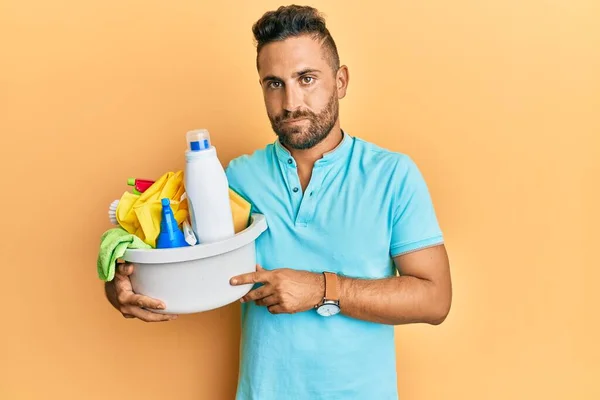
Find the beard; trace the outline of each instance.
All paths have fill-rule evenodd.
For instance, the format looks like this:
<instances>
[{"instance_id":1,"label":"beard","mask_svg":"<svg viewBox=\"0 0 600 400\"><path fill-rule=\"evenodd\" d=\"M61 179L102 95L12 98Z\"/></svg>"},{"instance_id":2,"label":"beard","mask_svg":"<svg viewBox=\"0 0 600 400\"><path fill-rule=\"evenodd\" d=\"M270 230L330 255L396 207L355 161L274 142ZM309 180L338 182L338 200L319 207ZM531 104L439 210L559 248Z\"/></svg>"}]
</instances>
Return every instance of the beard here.
<instances>
[{"instance_id":1,"label":"beard","mask_svg":"<svg viewBox=\"0 0 600 400\"><path fill-rule=\"evenodd\" d=\"M292 149L301 150L310 149L325 139L330 133L338 118L339 106L337 95L335 90L325 108L318 114L308 110L285 111L279 115L274 117L269 115L272 128L279 138L281 144ZM299 119L304 117L309 121L308 125L298 126L286 125L285 122L289 120Z\"/></svg>"}]
</instances>

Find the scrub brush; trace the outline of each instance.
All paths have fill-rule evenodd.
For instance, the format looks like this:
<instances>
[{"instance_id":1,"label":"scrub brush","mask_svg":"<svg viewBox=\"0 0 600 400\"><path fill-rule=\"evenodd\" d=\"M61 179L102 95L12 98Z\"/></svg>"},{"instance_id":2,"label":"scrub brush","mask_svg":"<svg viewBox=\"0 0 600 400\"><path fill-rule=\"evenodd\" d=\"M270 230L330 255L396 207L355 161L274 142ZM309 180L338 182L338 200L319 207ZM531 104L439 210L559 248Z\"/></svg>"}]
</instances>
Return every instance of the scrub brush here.
<instances>
[{"instance_id":1,"label":"scrub brush","mask_svg":"<svg viewBox=\"0 0 600 400\"><path fill-rule=\"evenodd\" d=\"M114 225L119 225L117 220L116 217L116 212L119 202L119 200L115 200L110 204L108 213L110 222Z\"/></svg>"}]
</instances>

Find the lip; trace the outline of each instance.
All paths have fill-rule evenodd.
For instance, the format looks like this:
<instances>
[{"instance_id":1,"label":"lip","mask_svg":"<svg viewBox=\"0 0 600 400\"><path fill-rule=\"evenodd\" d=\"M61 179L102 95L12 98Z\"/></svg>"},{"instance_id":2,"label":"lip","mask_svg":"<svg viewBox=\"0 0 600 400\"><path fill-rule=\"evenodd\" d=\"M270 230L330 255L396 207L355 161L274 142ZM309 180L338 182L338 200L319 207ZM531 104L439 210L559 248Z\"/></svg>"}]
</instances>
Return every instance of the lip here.
<instances>
[{"instance_id":1,"label":"lip","mask_svg":"<svg viewBox=\"0 0 600 400\"><path fill-rule=\"evenodd\" d=\"M291 123L295 123L307 120L307 118L298 118L300 119L287 120L283 122L287 124Z\"/></svg>"}]
</instances>

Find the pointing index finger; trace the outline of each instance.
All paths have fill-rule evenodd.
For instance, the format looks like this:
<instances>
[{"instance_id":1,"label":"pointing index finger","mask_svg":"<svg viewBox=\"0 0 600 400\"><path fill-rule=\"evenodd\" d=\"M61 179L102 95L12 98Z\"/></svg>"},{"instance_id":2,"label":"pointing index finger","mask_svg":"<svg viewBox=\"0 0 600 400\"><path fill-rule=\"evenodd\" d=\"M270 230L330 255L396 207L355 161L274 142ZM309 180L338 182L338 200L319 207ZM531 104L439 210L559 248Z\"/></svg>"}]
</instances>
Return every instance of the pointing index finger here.
<instances>
[{"instance_id":1,"label":"pointing index finger","mask_svg":"<svg viewBox=\"0 0 600 400\"><path fill-rule=\"evenodd\" d=\"M253 272L240 275L234 277L230 279L230 284L235 285L240 285L254 283L262 283L266 282L266 275L264 271L256 271L258 272Z\"/></svg>"}]
</instances>

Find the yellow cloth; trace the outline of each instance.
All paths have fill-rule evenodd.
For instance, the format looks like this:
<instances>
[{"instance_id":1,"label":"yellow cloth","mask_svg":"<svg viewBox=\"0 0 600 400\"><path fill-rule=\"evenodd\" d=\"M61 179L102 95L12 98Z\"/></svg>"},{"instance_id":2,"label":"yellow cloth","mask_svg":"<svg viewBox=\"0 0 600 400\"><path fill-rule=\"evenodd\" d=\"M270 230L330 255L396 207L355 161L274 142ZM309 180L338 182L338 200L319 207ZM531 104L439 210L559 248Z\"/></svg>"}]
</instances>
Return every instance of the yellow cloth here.
<instances>
[{"instance_id":1,"label":"yellow cloth","mask_svg":"<svg viewBox=\"0 0 600 400\"><path fill-rule=\"evenodd\" d=\"M230 205L231 205L235 234L243 230L248 227L249 220L251 211L251 204L230 188L229 191Z\"/></svg>"},{"instance_id":2,"label":"yellow cloth","mask_svg":"<svg viewBox=\"0 0 600 400\"><path fill-rule=\"evenodd\" d=\"M156 246L156 240L160 232L161 212L162 208L161 201L162 197L171 199L171 207L177 222L180 226L188 216L187 200L179 201L184 191L183 171L179 171L175 173L169 171L161 177L144 192L140 195L134 194L126 191L122 196L117 207L116 216L118 223L128 232L137 236L147 244L155 248Z\"/></svg>"},{"instance_id":3,"label":"yellow cloth","mask_svg":"<svg viewBox=\"0 0 600 400\"><path fill-rule=\"evenodd\" d=\"M141 195L125 192L122 196L117 207L116 216L118 223L128 232L137 236L147 244L155 248L157 238L160 232L161 211L162 209L161 198L170 198L175 219L180 226L189 214L187 200L179 201L185 191L183 171L166 173L153 184ZM229 194L235 233L240 232L248 226L251 209L251 204L231 189L229 189Z\"/></svg>"}]
</instances>

